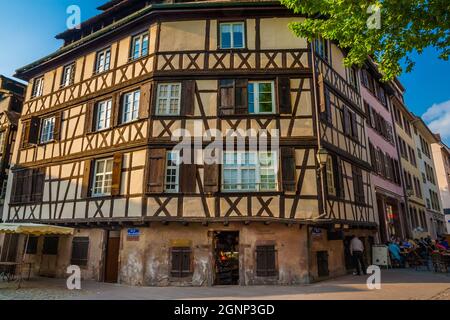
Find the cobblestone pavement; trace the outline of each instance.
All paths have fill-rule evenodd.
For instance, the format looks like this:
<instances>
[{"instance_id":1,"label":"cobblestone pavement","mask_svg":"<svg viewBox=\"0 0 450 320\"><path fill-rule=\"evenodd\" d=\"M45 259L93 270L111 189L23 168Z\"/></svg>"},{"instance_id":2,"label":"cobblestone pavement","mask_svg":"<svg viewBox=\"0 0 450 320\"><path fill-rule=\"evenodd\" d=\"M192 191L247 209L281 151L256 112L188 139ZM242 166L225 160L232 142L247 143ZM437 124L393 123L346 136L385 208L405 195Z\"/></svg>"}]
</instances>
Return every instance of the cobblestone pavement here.
<instances>
[{"instance_id":1,"label":"cobblestone pavement","mask_svg":"<svg viewBox=\"0 0 450 320\"><path fill-rule=\"evenodd\" d=\"M25 282L22 289L16 290L16 285L12 283L0 283L0 300L39 300L43 299L56 300L127 300L142 299L146 300L157 299L231 299L235 300L244 299L251 299L315 300L319 299L332 300L338 299L343 300L375 300L379 299L396 300L408 300L412 299L429 300L450 300L450 274L435 274L431 272L408 270L383 270L382 275L382 290L369 290L366 285L367 277L347 276L305 286L257 286L241 287L235 286L227 287L181 288L167 287L163 288L147 287L133 287L87 281L82 281L82 291L68 291L65 286L65 280L40 278Z\"/></svg>"}]
</instances>

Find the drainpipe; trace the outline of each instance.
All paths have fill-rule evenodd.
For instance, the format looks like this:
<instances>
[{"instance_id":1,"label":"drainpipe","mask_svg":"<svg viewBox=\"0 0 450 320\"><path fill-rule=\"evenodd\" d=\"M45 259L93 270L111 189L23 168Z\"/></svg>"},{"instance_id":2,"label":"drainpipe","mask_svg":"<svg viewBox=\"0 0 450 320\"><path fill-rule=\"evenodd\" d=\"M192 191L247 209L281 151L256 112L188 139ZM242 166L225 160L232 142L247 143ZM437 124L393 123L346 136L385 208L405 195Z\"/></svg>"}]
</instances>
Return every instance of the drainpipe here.
<instances>
[{"instance_id":1,"label":"drainpipe","mask_svg":"<svg viewBox=\"0 0 450 320\"><path fill-rule=\"evenodd\" d=\"M319 96L317 88L316 60L315 57L315 45L313 40L311 43L311 61L313 73L313 83L314 101L315 121L317 140L317 150L323 149L322 148L320 133L319 126L320 120L317 100ZM307 219L307 221L311 221L315 222L327 216L324 180L324 172L325 168L322 167L320 163L319 164L320 168L317 170L319 177L320 189L321 193L319 196L319 203L322 207L322 212L319 216L312 219ZM317 163L317 155L315 155L316 161Z\"/></svg>"}]
</instances>

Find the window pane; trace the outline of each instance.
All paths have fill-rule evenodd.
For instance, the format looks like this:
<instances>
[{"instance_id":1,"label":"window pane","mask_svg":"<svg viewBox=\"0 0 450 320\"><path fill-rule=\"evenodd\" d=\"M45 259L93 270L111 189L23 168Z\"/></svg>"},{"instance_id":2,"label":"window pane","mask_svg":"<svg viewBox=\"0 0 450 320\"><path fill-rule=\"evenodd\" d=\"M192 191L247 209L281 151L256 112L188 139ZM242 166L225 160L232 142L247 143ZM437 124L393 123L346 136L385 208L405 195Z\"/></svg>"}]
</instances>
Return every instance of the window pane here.
<instances>
[{"instance_id":1,"label":"window pane","mask_svg":"<svg viewBox=\"0 0 450 320\"><path fill-rule=\"evenodd\" d=\"M249 83L248 88L249 106L249 113L255 113L255 98L254 85L253 83Z\"/></svg>"},{"instance_id":2,"label":"window pane","mask_svg":"<svg viewBox=\"0 0 450 320\"><path fill-rule=\"evenodd\" d=\"M244 46L243 27L243 25L241 24L234 24L233 27L233 47L236 48L243 48Z\"/></svg>"},{"instance_id":3,"label":"window pane","mask_svg":"<svg viewBox=\"0 0 450 320\"><path fill-rule=\"evenodd\" d=\"M140 55L145 56L149 53L148 52L149 39L148 35L145 35L143 38L142 50L142 54Z\"/></svg>"},{"instance_id":4,"label":"window pane","mask_svg":"<svg viewBox=\"0 0 450 320\"><path fill-rule=\"evenodd\" d=\"M228 24L222 24L221 27L221 48L226 49L232 48L231 47L231 26Z\"/></svg>"},{"instance_id":5,"label":"window pane","mask_svg":"<svg viewBox=\"0 0 450 320\"><path fill-rule=\"evenodd\" d=\"M140 45L141 41L140 37L136 37L134 41L133 48L133 58L135 59L139 57L140 53Z\"/></svg>"}]
</instances>

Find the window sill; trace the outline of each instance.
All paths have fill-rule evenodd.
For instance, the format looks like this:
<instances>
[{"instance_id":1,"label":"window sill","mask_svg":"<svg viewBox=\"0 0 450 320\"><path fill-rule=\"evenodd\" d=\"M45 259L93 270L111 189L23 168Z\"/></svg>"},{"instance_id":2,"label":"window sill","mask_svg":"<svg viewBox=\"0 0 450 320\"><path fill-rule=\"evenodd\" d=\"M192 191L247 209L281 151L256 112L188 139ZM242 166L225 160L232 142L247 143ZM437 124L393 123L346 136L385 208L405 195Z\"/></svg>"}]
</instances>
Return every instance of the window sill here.
<instances>
[{"instance_id":1,"label":"window sill","mask_svg":"<svg viewBox=\"0 0 450 320\"><path fill-rule=\"evenodd\" d=\"M36 145L39 147L41 147L47 145L56 143L56 140L50 140L45 142L40 142Z\"/></svg>"},{"instance_id":2,"label":"window sill","mask_svg":"<svg viewBox=\"0 0 450 320\"><path fill-rule=\"evenodd\" d=\"M139 119L140 118L127 122L118 124L118 125L111 128L109 129L123 128L121 127L127 126L132 124L137 123L144 120L148 120L146 119Z\"/></svg>"},{"instance_id":3,"label":"window sill","mask_svg":"<svg viewBox=\"0 0 450 320\"><path fill-rule=\"evenodd\" d=\"M227 53L242 52L249 51L248 48L245 47L241 48L224 48L218 47L217 50L218 52Z\"/></svg>"},{"instance_id":4,"label":"window sill","mask_svg":"<svg viewBox=\"0 0 450 320\"><path fill-rule=\"evenodd\" d=\"M229 119L237 118L254 119L260 119L264 118L271 119L276 119L280 117L281 115L282 114L276 113L262 113L254 114L256 113L248 114L236 114L228 115L220 114L220 111L218 117L218 118Z\"/></svg>"},{"instance_id":5,"label":"window sill","mask_svg":"<svg viewBox=\"0 0 450 320\"><path fill-rule=\"evenodd\" d=\"M149 54L145 54L147 55L143 55L135 58L133 57L129 57L128 61L129 63L133 63L145 58L149 57L151 55Z\"/></svg>"},{"instance_id":6,"label":"window sill","mask_svg":"<svg viewBox=\"0 0 450 320\"><path fill-rule=\"evenodd\" d=\"M111 70L109 69L105 69L107 70L100 71L94 70L93 75L93 76L97 76L105 74L109 72Z\"/></svg>"}]
</instances>

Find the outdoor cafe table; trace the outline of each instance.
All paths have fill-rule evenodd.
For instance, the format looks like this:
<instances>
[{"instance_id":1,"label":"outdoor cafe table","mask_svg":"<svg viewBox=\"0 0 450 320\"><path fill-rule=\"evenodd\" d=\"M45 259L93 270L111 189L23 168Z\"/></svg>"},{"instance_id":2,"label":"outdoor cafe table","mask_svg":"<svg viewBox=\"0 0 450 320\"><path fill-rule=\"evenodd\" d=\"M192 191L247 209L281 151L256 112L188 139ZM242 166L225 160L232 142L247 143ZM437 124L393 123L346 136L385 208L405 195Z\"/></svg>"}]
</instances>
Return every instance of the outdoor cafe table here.
<instances>
[{"instance_id":1,"label":"outdoor cafe table","mask_svg":"<svg viewBox=\"0 0 450 320\"><path fill-rule=\"evenodd\" d=\"M24 266L28 266L28 273L27 280L30 280L31 275L32 263L22 262L0 262L0 274L9 276L11 272L14 275L18 274L17 275L17 279L20 283L23 279L23 268ZM11 271L7 269L9 269L14 269ZM7 271L2 271L5 270Z\"/></svg>"}]
</instances>

